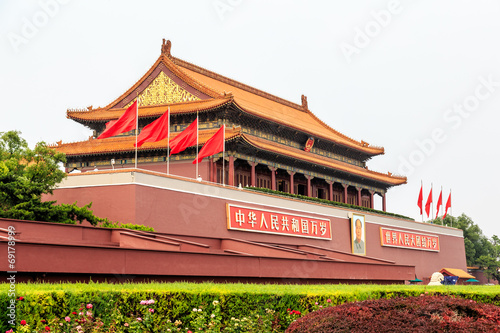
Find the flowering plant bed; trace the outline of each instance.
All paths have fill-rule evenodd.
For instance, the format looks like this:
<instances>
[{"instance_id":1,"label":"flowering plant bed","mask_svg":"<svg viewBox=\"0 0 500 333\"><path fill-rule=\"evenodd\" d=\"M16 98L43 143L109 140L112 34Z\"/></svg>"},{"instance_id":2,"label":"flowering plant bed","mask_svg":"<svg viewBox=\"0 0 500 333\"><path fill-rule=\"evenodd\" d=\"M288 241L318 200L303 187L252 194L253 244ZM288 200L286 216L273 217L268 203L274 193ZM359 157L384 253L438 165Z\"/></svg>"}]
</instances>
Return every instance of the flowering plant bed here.
<instances>
[{"instance_id":1,"label":"flowering plant bed","mask_svg":"<svg viewBox=\"0 0 500 333\"><path fill-rule=\"evenodd\" d=\"M311 313L299 319L291 324L285 333L359 332L491 332L500 330L500 307L490 304L479 303L471 300L447 296L423 296L415 297L388 299L371 300L340 305L319 310Z\"/></svg>"},{"instance_id":2,"label":"flowering plant bed","mask_svg":"<svg viewBox=\"0 0 500 333\"><path fill-rule=\"evenodd\" d=\"M413 285L300 285L185 283L124 283L120 284L98 283L17 283L16 288L16 315L13 327L9 322L8 311L0 311L0 333L11 329L15 332L96 332L155 332L196 331L192 328L202 328L201 332L284 332L289 324L301 317L319 309L363 300L417 296L428 291L428 295L454 294L462 298L500 305L500 286L440 286L432 287ZM9 295L9 284L0 284L0 308L7 309L12 299Z\"/></svg>"}]
</instances>

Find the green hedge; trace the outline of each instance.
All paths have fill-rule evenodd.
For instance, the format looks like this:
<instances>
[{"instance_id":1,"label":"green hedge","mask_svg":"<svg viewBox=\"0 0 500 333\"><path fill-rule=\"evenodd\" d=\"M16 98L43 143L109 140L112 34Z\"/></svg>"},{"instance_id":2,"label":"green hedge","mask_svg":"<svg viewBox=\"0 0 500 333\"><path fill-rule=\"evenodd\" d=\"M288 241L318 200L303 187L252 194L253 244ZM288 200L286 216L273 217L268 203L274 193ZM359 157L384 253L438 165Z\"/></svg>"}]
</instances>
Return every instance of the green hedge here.
<instances>
[{"instance_id":1,"label":"green hedge","mask_svg":"<svg viewBox=\"0 0 500 333\"><path fill-rule=\"evenodd\" d=\"M74 312L79 312L83 305L93 304L93 315L100 318L106 327L114 323L119 326L124 325L128 318L141 315L141 300L153 299L155 312L151 317L155 326L159 327L168 319L172 321L179 320L186 324L192 319L192 308L203 308L207 313L215 311L213 301L219 301L222 325L227 325L232 317L239 318L247 317L252 313L264 314L266 308L274 310L276 318L282 326L283 331L295 318L289 314L288 309L299 311L303 315L317 309L321 305L327 306L370 299L418 296L425 293L434 294L449 294L482 302L500 305L500 286L441 286L437 287L394 285L389 286L373 285L277 285L190 283L170 283L114 284L100 283L78 284L21 284L16 285L16 297L24 297L16 302L17 310L17 323L24 319L31 328L42 327L42 320L50 321L56 318L63 318ZM6 309L10 301L8 294L8 284L0 284L0 308ZM0 311L0 333L9 329L7 311ZM159 328L153 332L162 332Z\"/></svg>"},{"instance_id":2,"label":"green hedge","mask_svg":"<svg viewBox=\"0 0 500 333\"><path fill-rule=\"evenodd\" d=\"M268 193L280 196L290 197L300 199L306 201L315 202L337 207L341 207L363 211L401 218L413 221L415 220L411 218L400 214L386 212L378 210L360 206L349 204L332 201L324 199L317 198L301 195L278 191L272 190L267 188L249 187L245 187L245 189L252 190L260 192Z\"/></svg>"},{"instance_id":3,"label":"green hedge","mask_svg":"<svg viewBox=\"0 0 500 333\"><path fill-rule=\"evenodd\" d=\"M155 229L151 227L147 226L129 223L111 222L106 221L99 225L97 226L104 228L122 228L136 230L148 232L155 232Z\"/></svg>"}]
</instances>

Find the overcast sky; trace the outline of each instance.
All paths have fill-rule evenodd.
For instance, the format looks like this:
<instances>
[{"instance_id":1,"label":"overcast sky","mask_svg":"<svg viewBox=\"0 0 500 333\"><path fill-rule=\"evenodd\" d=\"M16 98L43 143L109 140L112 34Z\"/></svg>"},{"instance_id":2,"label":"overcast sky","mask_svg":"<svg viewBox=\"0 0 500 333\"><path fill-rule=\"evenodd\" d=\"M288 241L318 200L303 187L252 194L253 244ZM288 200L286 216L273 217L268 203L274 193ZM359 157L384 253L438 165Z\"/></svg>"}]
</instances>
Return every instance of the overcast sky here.
<instances>
[{"instance_id":1,"label":"overcast sky","mask_svg":"<svg viewBox=\"0 0 500 333\"><path fill-rule=\"evenodd\" d=\"M0 91L2 105L0 131L20 130L31 146L42 140L49 143L85 140L92 134L90 130L66 118L66 109L104 106L122 94L144 74L159 56L162 38L170 39L174 56L299 104L301 94L306 94L311 111L333 128L355 139L385 148L385 154L367 162L371 170L407 175L408 184L388 190L387 210L422 220L416 203L422 180L425 199L433 182L435 203L442 185L444 203L452 189L452 215L467 214L479 225L487 236L500 235L500 224L494 209L500 198L498 126L500 122L500 2L493 0L385 1L297 1L215 0L193 1L1 0L0 5Z\"/></svg>"}]
</instances>

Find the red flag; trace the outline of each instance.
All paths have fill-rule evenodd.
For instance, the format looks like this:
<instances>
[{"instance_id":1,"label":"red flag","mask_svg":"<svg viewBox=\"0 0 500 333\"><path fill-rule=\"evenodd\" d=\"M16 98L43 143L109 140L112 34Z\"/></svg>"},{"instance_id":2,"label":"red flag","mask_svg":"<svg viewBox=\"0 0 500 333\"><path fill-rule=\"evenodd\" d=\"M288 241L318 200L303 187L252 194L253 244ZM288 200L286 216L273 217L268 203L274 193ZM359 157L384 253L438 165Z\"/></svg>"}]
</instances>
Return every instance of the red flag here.
<instances>
[{"instance_id":1,"label":"red flag","mask_svg":"<svg viewBox=\"0 0 500 333\"><path fill-rule=\"evenodd\" d=\"M441 189L440 195L439 195L436 207L436 218L438 217L440 206L442 206L442 191Z\"/></svg>"},{"instance_id":2,"label":"red flag","mask_svg":"<svg viewBox=\"0 0 500 333\"><path fill-rule=\"evenodd\" d=\"M423 215L423 187L421 184L421 188L420 190L418 199L417 204L420 209L420 215Z\"/></svg>"},{"instance_id":3,"label":"red flag","mask_svg":"<svg viewBox=\"0 0 500 333\"><path fill-rule=\"evenodd\" d=\"M448 209L451 208L451 191L450 193L445 206L445 212L443 218L444 219L446 217Z\"/></svg>"},{"instance_id":4,"label":"red flag","mask_svg":"<svg viewBox=\"0 0 500 333\"><path fill-rule=\"evenodd\" d=\"M430 212L430 208L432 201L432 187L431 189L425 206L425 210L428 217L429 217Z\"/></svg>"},{"instance_id":5,"label":"red flag","mask_svg":"<svg viewBox=\"0 0 500 333\"><path fill-rule=\"evenodd\" d=\"M144 127L138 137L137 147L139 147L146 142L155 142L160 141L168 137L169 133L169 107L167 111L161 117Z\"/></svg>"},{"instance_id":6,"label":"red flag","mask_svg":"<svg viewBox=\"0 0 500 333\"><path fill-rule=\"evenodd\" d=\"M197 139L198 123L196 118L186 129L175 137L170 143L171 150L170 155L178 153L182 151L191 146L196 145Z\"/></svg>"},{"instance_id":7,"label":"red flag","mask_svg":"<svg viewBox=\"0 0 500 333\"><path fill-rule=\"evenodd\" d=\"M191 163L195 164L201 162L204 157L210 156L220 152L224 150L224 131L225 125L222 125L220 129L209 139L206 142L200 151L197 158Z\"/></svg>"},{"instance_id":8,"label":"red flag","mask_svg":"<svg viewBox=\"0 0 500 333\"><path fill-rule=\"evenodd\" d=\"M106 128L103 132L97 139L102 139L110 137L126 132L130 131L136 128L137 116L138 109L137 99L123 114L118 120L114 121L108 122Z\"/></svg>"},{"instance_id":9,"label":"red flag","mask_svg":"<svg viewBox=\"0 0 500 333\"><path fill-rule=\"evenodd\" d=\"M114 120L110 121L105 124L106 128L105 128L106 130L111 127L111 126L117 122L117 120Z\"/></svg>"}]
</instances>

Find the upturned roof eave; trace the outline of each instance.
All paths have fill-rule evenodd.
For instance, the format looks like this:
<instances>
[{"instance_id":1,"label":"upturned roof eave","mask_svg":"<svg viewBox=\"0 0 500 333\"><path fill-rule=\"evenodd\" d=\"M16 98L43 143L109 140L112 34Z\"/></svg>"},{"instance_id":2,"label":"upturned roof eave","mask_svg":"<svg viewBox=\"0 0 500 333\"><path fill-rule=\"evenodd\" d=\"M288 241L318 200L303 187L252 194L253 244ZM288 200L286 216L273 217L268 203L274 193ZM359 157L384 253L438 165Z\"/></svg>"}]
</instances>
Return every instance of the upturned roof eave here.
<instances>
[{"instance_id":1,"label":"upturned roof eave","mask_svg":"<svg viewBox=\"0 0 500 333\"><path fill-rule=\"evenodd\" d=\"M312 153L301 152L301 157L309 163L313 163L319 165L335 170L356 175L356 176L368 179L386 184L389 187L405 184L407 183L407 177L395 176L391 174L386 174L377 172L354 166L349 165L343 162L331 161L324 161L320 158L315 156L307 156ZM264 147L257 142L258 138L253 137L246 134L242 134L242 137L245 142L255 148L268 151L270 147ZM288 146L286 150L272 149L272 152L290 158L297 158L297 156L293 156L291 152L297 150Z\"/></svg>"},{"instance_id":2,"label":"upturned roof eave","mask_svg":"<svg viewBox=\"0 0 500 333\"><path fill-rule=\"evenodd\" d=\"M164 104L160 105L144 106L139 107L139 119L153 118L162 115L169 106L171 109L171 114L185 114L210 111L226 105L232 101L232 97L228 96L215 99L201 100L187 102ZM105 108L98 108L98 109L87 111L77 111L67 110L67 118L82 123L102 123L117 119L125 112L126 108L124 108L109 110ZM158 109L161 111L148 113L147 111L153 109ZM95 117L99 115L100 119ZM101 115L107 115L104 117Z\"/></svg>"}]
</instances>

